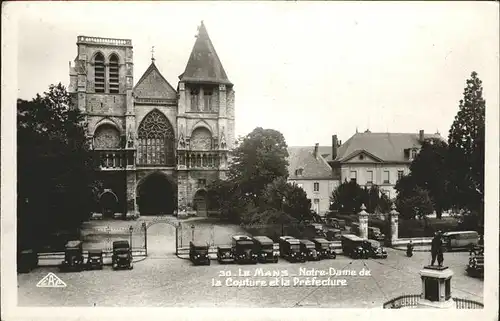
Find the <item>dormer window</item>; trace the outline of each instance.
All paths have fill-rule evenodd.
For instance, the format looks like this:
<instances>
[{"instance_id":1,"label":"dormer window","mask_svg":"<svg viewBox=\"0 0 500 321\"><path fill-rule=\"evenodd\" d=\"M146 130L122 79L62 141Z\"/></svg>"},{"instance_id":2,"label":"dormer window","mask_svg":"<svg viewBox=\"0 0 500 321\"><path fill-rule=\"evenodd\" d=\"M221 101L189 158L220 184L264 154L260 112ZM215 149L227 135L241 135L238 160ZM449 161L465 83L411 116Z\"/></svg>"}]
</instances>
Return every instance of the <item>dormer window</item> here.
<instances>
[{"instance_id":1,"label":"dormer window","mask_svg":"<svg viewBox=\"0 0 500 321\"><path fill-rule=\"evenodd\" d=\"M303 174L303 168L298 168L295 172L296 176L302 176Z\"/></svg>"},{"instance_id":2,"label":"dormer window","mask_svg":"<svg viewBox=\"0 0 500 321\"><path fill-rule=\"evenodd\" d=\"M418 153L417 149L416 148L412 148L414 149L411 149L411 158L412 160L415 159Z\"/></svg>"}]
</instances>

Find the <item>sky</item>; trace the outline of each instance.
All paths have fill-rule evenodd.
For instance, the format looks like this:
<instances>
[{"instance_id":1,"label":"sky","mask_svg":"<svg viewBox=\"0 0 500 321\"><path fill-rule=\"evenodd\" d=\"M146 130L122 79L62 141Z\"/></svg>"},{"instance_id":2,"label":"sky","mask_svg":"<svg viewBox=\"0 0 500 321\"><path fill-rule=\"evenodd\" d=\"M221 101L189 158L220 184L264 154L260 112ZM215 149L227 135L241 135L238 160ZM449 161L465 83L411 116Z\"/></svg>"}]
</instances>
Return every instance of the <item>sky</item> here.
<instances>
[{"instance_id":1,"label":"sky","mask_svg":"<svg viewBox=\"0 0 500 321\"><path fill-rule=\"evenodd\" d=\"M17 98L30 99L54 83L69 84L68 62L75 59L77 52L76 40L78 35L131 39L134 47L134 84L138 81L151 62L151 46L155 47L156 66L175 89L187 63L199 24L202 19L236 93L236 136L245 135L258 126L280 130L290 146L331 145L331 136L336 133L343 142L358 131L387 132L418 132L421 128L427 133L439 132L446 137L458 109L466 80L474 70L483 83L487 109L499 107L499 56L498 3L453 2L449 3L424 2L230 2L122 2L104 3L33 2L3 4L4 17L17 22Z\"/></svg>"}]
</instances>

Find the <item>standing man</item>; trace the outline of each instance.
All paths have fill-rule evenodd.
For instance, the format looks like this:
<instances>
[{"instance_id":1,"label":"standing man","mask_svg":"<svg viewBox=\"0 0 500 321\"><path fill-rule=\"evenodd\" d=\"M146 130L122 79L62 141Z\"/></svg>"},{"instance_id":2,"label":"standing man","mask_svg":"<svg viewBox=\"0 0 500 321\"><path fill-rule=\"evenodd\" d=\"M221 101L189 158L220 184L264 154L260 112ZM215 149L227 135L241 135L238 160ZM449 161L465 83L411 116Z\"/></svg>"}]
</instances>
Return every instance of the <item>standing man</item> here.
<instances>
[{"instance_id":1,"label":"standing man","mask_svg":"<svg viewBox=\"0 0 500 321\"><path fill-rule=\"evenodd\" d=\"M438 262L438 266L440 266L441 268L444 259L443 257L442 240L441 235L441 231L438 231L435 235L432 241L431 246L431 252L432 258L431 265L435 265L434 264L437 257Z\"/></svg>"}]
</instances>

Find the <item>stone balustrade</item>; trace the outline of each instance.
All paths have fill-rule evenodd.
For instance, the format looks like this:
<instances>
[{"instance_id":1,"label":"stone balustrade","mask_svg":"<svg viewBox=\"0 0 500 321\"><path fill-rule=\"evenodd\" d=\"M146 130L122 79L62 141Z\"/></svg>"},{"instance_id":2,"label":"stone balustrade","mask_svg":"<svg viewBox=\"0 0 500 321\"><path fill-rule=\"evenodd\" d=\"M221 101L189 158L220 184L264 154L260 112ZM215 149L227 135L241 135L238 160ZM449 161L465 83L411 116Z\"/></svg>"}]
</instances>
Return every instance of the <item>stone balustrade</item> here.
<instances>
[{"instance_id":1,"label":"stone balustrade","mask_svg":"<svg viewBox=\"0 0 500 321\"><path fill-rule=\"evenodd\" d=\"M132 41L128 39L122 39L104 38L96 37L78 36L78 43L102 44L105 45L126 46L132 46Z\"/></svg>"},{"instance_id":2,"label":"stone balustrade","mask_svg":"<svg viewBox=\"0 0 500 321\"><path fill-rule=\"evenodd\" d=\"M179 153L177 157L177 164L179 168L193 168L218 169L221 163L221 156L218 152L202 151L187 151L183 153Z\"/></svg>"},{"instance_id":3,"label":"stone balustrade","mask_svg":"<svg viewBox=\"0 0 500 321\"><path fill-rule=\"evenodd\" d=\"M104 170L122 170L129 166L134 166L134 156L133 151L121 150L95 150L95 157L96 165L99 169Z\"/></svg>"}]
</instances>

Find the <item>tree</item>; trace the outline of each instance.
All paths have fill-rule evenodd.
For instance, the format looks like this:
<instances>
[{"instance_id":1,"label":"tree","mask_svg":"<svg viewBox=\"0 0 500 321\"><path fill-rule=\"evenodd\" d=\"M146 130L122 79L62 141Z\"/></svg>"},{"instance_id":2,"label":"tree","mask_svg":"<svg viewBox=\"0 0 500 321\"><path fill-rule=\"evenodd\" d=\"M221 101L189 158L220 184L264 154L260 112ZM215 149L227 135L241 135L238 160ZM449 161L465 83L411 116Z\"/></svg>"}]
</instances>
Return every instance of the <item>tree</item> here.
<instances>
[{"instance_id":1,"label":"tree","mask_svg":"<svg viewBox=\"0 0 500 321\"><path fill-rule=\"evenodd\" d=\"M485 133L485 101L482 95L483 90L482 86L482 82L477 76L477 72L472 72L471 78L466 80L466 86L464 90L463 97L459 104L459 110L450 129L448 138L449 148L447 163L450 169L450 192L453 206L459 208L475 212L482 216L484 203L484 165L485 151L484 147Z\"/></svg>"},{"instance_id":2,"label":"tree","mask_svg":"<svg viewBox=\"0 0 500 321\"><path fill-rule=\"evenodd\" d=\"M332 196L330 197L331 205L330 209L342 212L355 213L359 212L361 205L365 204L369 213L382 212L388 212L391 203L386 194L382 192L378 186L374 185L368 188L368 187L363 188L354 181L346 181L341 184L332 192Z\"/></svg>"},{"instance_id":3,"label":"tree","mask_svg":"<svg viewBox=\"0 0 500 321\"><path fill-rule=\"evenodd\" d=\"M261 210L266 210L270 208L280 211L285 214L288 215L299 222L312 219L312 214L310 210L311 206L311 202L307 197L306 191L294 184L288 183L284 177L280 177L269 184L263 192L260 204Z\"/></svg>"},{"instance_id":4,"label":"tree","mask_svg":"<svg viewBox=\"0 0 500 321\"><path fill-rule=\"evenodd\" d=\"M18 150L18 230L20 246L24 246L27 240L34 240L36 235L46 234L60 229L77 227L82 221L88 217L94 196L95 187L92 155L88 148L84 119L77 109L72 108L70 97L63 85L50 85L49 90L42 96L38 95L31 101L17 100Z\"/></svg>"},{"instance_id":5,"label":"tree","mask_svg":"<svg viewBox=\"0 0 500 321\"><path fill-rule=\"evenodd\" d=\"M425 219L427 215L433 213L433 206L429 193L425 190L415 185L413 191L402 194L398 194L398 196L396 199L396 205L402 217L408 219L413 219L417 217L421 219Z\"/></svg>"},{"instance_id":6,"label":"tree","mask_svg":"<svg viewBox=\"0 0 500 321\"><path fill-rule=\"evenodd\" d=\"M278 131L271 129L265 129L258 127L246 136L241 139L232 154L232 162L229 167L229 177L233 182L237 184L242 194L249 194L256 202L262 192L269 183L273 182L276 178L288 176L288 156L287 145L283 135Z\"/></svg>"},{"instance_id":7,"label":"tree","mask_svg":"<svg viewBox=\"0 0 500 321\"><path fill-rule=\"evenodd\" d=\"M428 192L433 204L438 219L442 217L442 212L450 207L450 199L447 191L448 187L448 176L449 176L447 163L448 145L440 139L430 139L423 142L421 150L410 166L412 183ZM415 186L410 186L411 191Z\"/></svg>"}]
</instances>

